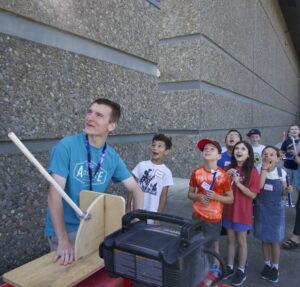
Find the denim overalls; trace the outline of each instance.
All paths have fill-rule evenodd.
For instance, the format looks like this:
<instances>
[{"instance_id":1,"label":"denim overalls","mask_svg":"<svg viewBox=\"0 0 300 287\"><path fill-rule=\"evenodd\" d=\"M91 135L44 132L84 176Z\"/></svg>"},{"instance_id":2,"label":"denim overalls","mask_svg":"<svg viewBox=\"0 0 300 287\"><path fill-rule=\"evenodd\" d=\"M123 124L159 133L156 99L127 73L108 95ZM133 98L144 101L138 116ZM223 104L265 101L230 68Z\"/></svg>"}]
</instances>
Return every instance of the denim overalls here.
<instances>
[{"instance_id":1,"label":"denim overalls","mask_svg":"<svg viewBox=\"0 0 300 287\"><path fill-rule=\"evenodd\" d=\"M264 186L259 195L256 201L254 208L254 236L262 241L269 242L278 242L282 241L284 237L285 227L285 204L283 198L283 188L282 183L280 179L266 179ZM282 169L277 167L278 175L281 179L282 175Z\"/></svg>"}]
</instances>

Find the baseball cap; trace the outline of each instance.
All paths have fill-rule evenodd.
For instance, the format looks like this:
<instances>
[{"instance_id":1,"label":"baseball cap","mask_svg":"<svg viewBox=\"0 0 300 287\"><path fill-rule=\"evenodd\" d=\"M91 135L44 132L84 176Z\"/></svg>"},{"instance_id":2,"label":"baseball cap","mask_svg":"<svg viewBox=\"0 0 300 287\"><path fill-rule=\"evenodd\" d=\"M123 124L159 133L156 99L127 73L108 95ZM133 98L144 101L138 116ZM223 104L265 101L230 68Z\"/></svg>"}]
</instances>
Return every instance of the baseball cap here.
<instances>
[{"instance_id":1,"label":"baseball cap","mask_svg":"<svg viewBox=\"0 0 300 287\"><path fill-rule=\"evenodd\" d=\"M261 132L257 129L251 129L247 134L248 138L249 137L252 135L257 134L261 136Z\"/></svg>"},{"instance_id":2,"label":"baseball cap","mask_svg":"<svg viewBox=\"0 0 300 287\"><path fill-rule=\"evenodd\" d=\"M203 139L199 141L197 145L200 151L204 151L203 150L206 144L210 144L214 145L217 149L219 154L221 154L222 150L221 146L220 145L217 141L215 141L208 139Z\"/></svg>"}]
</instances>

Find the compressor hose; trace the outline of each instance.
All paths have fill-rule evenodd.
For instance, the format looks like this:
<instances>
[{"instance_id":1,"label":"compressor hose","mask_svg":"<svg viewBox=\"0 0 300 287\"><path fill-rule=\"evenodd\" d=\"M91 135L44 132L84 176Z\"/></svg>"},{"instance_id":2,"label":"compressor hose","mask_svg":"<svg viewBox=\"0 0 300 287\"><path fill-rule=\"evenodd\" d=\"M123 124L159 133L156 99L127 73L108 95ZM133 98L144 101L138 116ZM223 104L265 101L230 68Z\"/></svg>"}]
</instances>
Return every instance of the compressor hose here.
<instances>
[{"instance_id":1,"label":"compressor hose","mask_svg":"<svg viewBox=\"0 0 300 287\"><path fill-rule=\"evenodd\" d=\"M212 256L216 258L218 261L220 265L221 266L217 269L213 269L209 271L212 272L217 272L218 274L218 275L215 279L211 284L210 286L212 287L216 286L217 283L220 282L227 272L227 268L225 263L222 257L218 253L208 249L203 249L203 252Z\"/></svg>"}]
</instances>

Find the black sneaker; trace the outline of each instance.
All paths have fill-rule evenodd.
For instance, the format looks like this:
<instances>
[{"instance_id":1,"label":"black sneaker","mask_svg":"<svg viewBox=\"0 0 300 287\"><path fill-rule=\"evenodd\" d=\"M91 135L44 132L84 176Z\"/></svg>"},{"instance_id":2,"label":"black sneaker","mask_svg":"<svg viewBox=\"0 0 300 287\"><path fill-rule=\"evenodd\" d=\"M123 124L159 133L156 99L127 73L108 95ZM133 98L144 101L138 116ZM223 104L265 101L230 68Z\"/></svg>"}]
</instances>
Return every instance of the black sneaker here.
<instances>
[{"instance_id":1,"label":"black sneaker","mask_svg":"<svg viewBox=\"0 0 300 287\"><path fill-rule=\"evenodd\" d=\"M270 272L268 279L271 282L275 283L279 282L279 270L274 267L273 267Z\"/></svg>"},{"instance_id":2,"label":"black sneaker","mask_svg":"<svg viewBox=\"0 0 300 287\"><path fill-rule=\"evenodd\" d=\"M241 271L242 270L238 269L237 270L233 277L232 276L231 285L235 286L239 286L243 284L243 283L246 279L246 273Z\"/></svg>"},{"instance_id":3,"label":"black sneaker","mask_svg":"<svg viewBox=\"0 0 300 287\"><path fill-rule=\"evenodd\" d=\"M225 273L223 278L221 279L225 280L231 277L231 275L232 277L234 273L234 269L229 266L227 266L227 268L226 273Z\"/></svg>"},{"instance_id":4,"label":"black sneaker","mask_svg":"<svg viewBox=\"0 0 300 287\"><path fill-rule=\"evenodd\" d=\"M264 279L269 280L271 271L272 269L269 265L265 264L263 269L260 274L262 279Z\"/></svg>"}]
</instances>

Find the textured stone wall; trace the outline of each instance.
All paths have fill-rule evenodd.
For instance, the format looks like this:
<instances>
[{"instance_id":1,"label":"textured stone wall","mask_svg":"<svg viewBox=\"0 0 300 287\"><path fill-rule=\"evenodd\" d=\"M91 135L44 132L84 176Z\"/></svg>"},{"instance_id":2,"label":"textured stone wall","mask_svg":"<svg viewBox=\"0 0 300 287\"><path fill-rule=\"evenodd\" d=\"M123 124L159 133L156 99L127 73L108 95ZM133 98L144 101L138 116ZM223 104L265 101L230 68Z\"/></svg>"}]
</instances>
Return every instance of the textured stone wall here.
<instances>
[{"instance_id":1,"label":"textured stone wall","mask_svg":"<svg viewBox=\"0 0 300 287\"><path fill-rule=\"evenodd\" d=\"M107 97L121 104L123 114L119 126L114 133L110 142L122 155L130 168L149 155L149 140L158 127L157 104L158 83L155 74L157 58L159 15L159 9L143 0L125 1L0 1L0 105L1 109L0 134L0 214L1 221L0 230L0 274L12 269L48 252L48 245L43 235L44 220L47 203L48 183L7 138L8 131L14 131L41 162L43 166L47 167L50 149L59 139L68 134L76 133L82 129L86 109L93 100L99 97ZM125 194L124 189L117 185L111 185L109 192ZM138 134L142 135L139 140Z\"/></svg>"},{"instance_id":2,"label":"textured stone wall","mask_svg":"<svg viewBox=\"0 0 300 287\"><path fill-rule=\"evenodd\" d=\"M0 274L48 252L47 243L43 237L43 230L48 184L38 172L14 146L7 138L7 133L12 130L19 136L43 165L47 166L50 149L61 137L81 130L87 105L97 97L105 96L120 103L124 111L119 126L110 138L110 142L120 153L130 168L150 157L150 142L154 133L161 131L173 137L173 148L166 162L176 177L188 178L192 169L202 161L196 145L200 137L213 137L222 143L227 129L238 128L244 136L251 127L259 127L263 132L262 142L273 144L279 142L281 131L296 120L296 115L299 109L298 62L290 40L285 33L285 24L276 1L268 0L215 0L167 0L161 1L161 11L145 0L43 1L0 0L0 170L0 217L2 221L0 228ZM127 195L120 185L111 185L109 192ZM156 76L156 63L161 73L159 80Z\"/></svg>"},{"instance_id":3,"label":"textured stone wall","mask_svg":"<svg viewBox=\"0 0 300 287\"><path fill-rule=\"evenodd\" d=\"M180 137L190 137L195 144L200 137L212 136L224 144L224 137L228 129L237 128L245 138L248 130L255 127L262 130L262 143L269 144L277 144L281 139L281 131L291 124L297 122L299 107L298 59L290 39L286 33L286 26L277 1L254 1L240 0L226 1L194 0L190 1L166 0L161 2L161 23L159 51L159 69L161 73L159 80L160 97L162 114L176 119L165 124L163 128ZM186 150L186 141L183 140L176 148L171 164L174 173L189 177L189 169L182 168L177 164Z\"/></svg>"}]
</instances>

